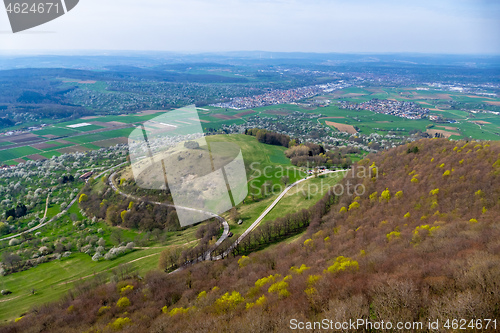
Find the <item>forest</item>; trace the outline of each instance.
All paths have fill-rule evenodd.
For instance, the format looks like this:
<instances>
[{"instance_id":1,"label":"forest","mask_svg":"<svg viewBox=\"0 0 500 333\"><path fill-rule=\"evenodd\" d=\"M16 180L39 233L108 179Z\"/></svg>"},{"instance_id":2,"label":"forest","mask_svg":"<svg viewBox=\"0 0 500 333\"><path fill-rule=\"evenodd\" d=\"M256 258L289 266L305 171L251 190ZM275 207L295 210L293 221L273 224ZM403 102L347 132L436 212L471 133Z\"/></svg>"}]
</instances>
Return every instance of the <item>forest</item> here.
<instances>
[{"instance_id":1,"label":"forest","mask_svg":"<svg viewBox=\"0 0 500 333\"><path fill-rule=\"evenodd\" d=\"M247 255L231 255L223 260L198 263L168 275L162 268L139 278L132 272L123 273L121 280L110 283L97 279L79 286L59 302L37 307L15 322L0 328L0 332L111 332L119 330L126 332L248 332L289 331L291 319L313 321L327 318L334 321L364 320L394 322L456 319L500 318L500 265L500 230L497 223L500 210L500 144L490 142L449 141L442 139L424 139L367 157L356 164L343 181L364 188L358 195L345 193L313 218L300 237Z\"/></svg>"}]
</instances>

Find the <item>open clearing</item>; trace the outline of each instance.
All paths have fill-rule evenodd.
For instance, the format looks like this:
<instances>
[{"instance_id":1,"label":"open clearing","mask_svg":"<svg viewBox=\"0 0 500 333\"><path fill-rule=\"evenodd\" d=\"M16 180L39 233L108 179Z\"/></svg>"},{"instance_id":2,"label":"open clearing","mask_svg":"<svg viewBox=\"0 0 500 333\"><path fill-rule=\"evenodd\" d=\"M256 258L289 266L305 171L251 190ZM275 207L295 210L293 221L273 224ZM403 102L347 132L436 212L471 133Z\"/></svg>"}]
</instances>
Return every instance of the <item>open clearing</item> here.
<instances>
[{"instance_id":1,"label":"open clearing","mask_svg":"<svg viewBox=\"0 0 500 333\"><path fill-rule=\"evenodd\" d=\"M448 138L452 136L452 135L456 136L460 136L460 133L456 132L450 132L443 130L432 129L428 129L426 132L431 135L433 136L437 133L441 134L446 138Z\"/></svg>"},{"instance_id":2,"label":"open clearing","mask_svg":"<svg viewBox=\"0 0 500 333\"><path fill-rule=\"evenodd\" d=\"M329 126L333 126L334 127L341 132L346 132L350 134L356 134L357 132L355 128L351 125L338 123L327 121L324 122Z\"/></svg>"}]
</instances>

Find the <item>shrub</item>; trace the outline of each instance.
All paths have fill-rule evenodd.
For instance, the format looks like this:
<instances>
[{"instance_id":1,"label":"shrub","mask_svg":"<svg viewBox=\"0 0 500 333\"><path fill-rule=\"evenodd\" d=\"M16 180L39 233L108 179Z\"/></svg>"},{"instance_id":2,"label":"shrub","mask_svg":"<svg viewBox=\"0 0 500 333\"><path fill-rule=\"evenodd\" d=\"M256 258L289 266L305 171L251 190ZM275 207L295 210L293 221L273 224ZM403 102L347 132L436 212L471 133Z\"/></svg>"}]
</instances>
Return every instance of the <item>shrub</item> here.
<instances>
[{"instance_id":1,"label":"shrub","mask_svg":"<svg viewBox=\"0 0 500 333\"><path fill-rule=\"evenodd\" d=\"M197 299L201 299L205 297L206 297L207 293L206 291L202 291L198 294Z\"/></svg>"},{"instance_id":2,"label":"shrub","mask_svg":"<svg viewBox=\"0 0 500 333\"><path fill-rule=\"evenodd\" d=\"M355 201L351 203L348 210L350 211L351 210L356 209L360 207L360 204L356 201Z\"/></svg>"},{"instance_id":3,"label":"shrub","mask_svg":"<svg viewBox=\"0 0 500 333\"><path fill-rule=\"evenodd\" d=\"M432 190L431 190L429 194L432 195L437 195L439 192L439 188L437 188Z\"/></svg>"},{"instance_id":4,"label":"shrub","mask_svg":"<svg viewBox=\"0 0 500 333\"><path fill-rule=\"evenodd\" d=\"M19 244L20 244L20 240L16 238L12 238L9 242L9 246L15 246Z\"/></svg>"},{"instance_id":5,"label":"shrub","mask_svg":"<svg viewBox=\"0 0 500 333\"><path fill-rule=\"evenodd\" d=\"M388 202L391 198L391 194L388 188L387 188L381 193L380 200L378 201L386 200Z\"/></svg>"},{"instance_id":6,"label":"shrub","mask_svg":"<svg viewBox=\"0 0 500 333\"><path fill-rule=\"evenodd\" d=\"M101 307L100 307L98 311L98 315L101 315L105 313L112 308L109 306L103 306Z\"/></svg>"},{"instance_id":7,"label":"shrub","mask_svg":"<svg viewBox=\"0 0 500 333\"><path fill-rule=\"evenodd\" d=\"M134 287L132 285L128 285L120 289L120 294L123 295L128 293L132 291L133 291Z\"/></svg>"},{"instance_id":8,"label":"shrub","mask_svg":"<svg viewBox=\"0 0 500 333\"><path fill-rule=\"evenodd\" d=\"M130 306L131 304L130 300L126 297L122 297L116 302L117 307L122 308L124 308Z\"/></svg>"},{"instance_id":9,"label":"shrub","mask_svg":"<svg viewBox=\"0 0 500 333\"><path fill-rule=\"evenodd\" d=\"M297 268L294 266L293 265L290 269L290 271L295 273L300 274L306 270L310 269L310 267L308 267L304 264L303 264L298 268Z\"/></svg>"},{"instance_id":10,"label":"shrub","mask_svg":"<svg viewBox=\"0 0 500 333\"><path fill-rule=\"evenodd\" d=\"M245 300L244 299L239 292L233 291L230 295L228 291L218 299L216 300L215 304L219 311L225 311L233 309L239 304L243 302Z\"/></svg>"},{"instance_id":11,"label":"shrub","mask_svg":"<svg viewBox=\"0 0 500 333\"><path fill-rule=\"evenodd\" d=\"M350 258L342 256L338 256L340 257L337 257L333 265L332 265L325 271L332 273L334 273L347 270L348 269L352 269L356 270L359 269L359 265L357 261L353 260Z\"/></svg>"},{"instance_id":12,"label":"shrub","mask_svg":"<svg viewBox=\"0 0 500 333\"><path fill-rule=\"evenodd\" d=\"M81 194L78 201L80 202L78 203L86 202L88 200L88 196L84 193L82 194Z\"/></svg>"},{"instance_id":13,"label":"shrub","mask_svg":"<svg viewBox=\"0 0 500 333\"><path fill-rule=\"evenodd\" d=\"M390 241L396 238L399 238L401 234L401 233L397 231L393 231L389 233L386 236L388 241Z\"/></svg>"},{"instance_id":14,"label":"shrub","mask_svg":"<svg viewBox=\"0 0 500 333\"><path fill-rule=\"evenodd\" d=\"M250 262L250 258L247 256L243 255L238 261L238 264L240 268L242 268L249 264Z\"/></svg>"},{"instance_id":15,"label":"shrub","mask_svg":"<svg viewBox=\"0 0 500 333\"><path fill-rule=\"evenodd\" d=\"M266 299L265 295L263 295L257 299L254 303L247 303L246 305L246 309L249 309L255 306L260 306L264 305L267 299Z\"/></svg>"},{"instance_id":16,"label":"shrub","mask_svg":"<svg viewBox=\"0 0 500 333\"><path fill-rule=\"evenodd\" d=\"M129 325L133 322L127 317L123 317L125 318L118 318L112 323L110 325L111 328L118 331L118 330L122 330L124 327L125 326Z\"/></svg>"}]
</instances>

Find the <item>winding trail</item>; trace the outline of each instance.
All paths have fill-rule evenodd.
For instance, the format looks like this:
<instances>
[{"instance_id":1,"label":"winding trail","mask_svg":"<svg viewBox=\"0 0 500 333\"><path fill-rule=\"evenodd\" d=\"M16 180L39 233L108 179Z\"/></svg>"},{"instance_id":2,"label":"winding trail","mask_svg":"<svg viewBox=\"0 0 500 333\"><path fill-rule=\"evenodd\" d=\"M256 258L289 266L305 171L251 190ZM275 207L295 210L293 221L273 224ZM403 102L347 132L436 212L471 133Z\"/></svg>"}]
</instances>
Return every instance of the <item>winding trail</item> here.
<instances>
[{"instance_id":1,"label":"winding trail","mask_svg":"<svg viewBox=\"0 0 500 333\"><path fill-rule=\"evenodd\" d=\"M185 209L204 213L205 214L216 218L223 224L224 228L223 234L211 248L205 252L203 256L198 258L196 261L211 260L220 260L228 256L235 247L254 229L260 224L265 217L280 201L286 194L290 190L297 185L316 176L312 175L297 181L287 186L271 204L265 210L244 232L223 254L214 257L210 254L228 237L229 229L229 225L225 219L216 214L192 208L163 203L155 201L150 201L121 191L116 185L114 181L116 175L115 171L109 178L109 184L115 191L125 197L139 201L144 201L149 203L171 207L178 209ZM317 174L322 175L349 171L347 170L337 170L335 171L327 171ZM182 267L172 272L179 271Z\"/></svg>"},{"instance_id":2,"label":"winding trail","mask_svg":"<svg viewBox=\"0 0 500 333\"><path fill-rule=\"evenodd\" d=\"M212 247L207 250L202 256L196 260L199 261L207 260L211 259L211 253L228 237L229 231L229 225L227 221L222 217L216 214L209 212L201 210L188 207L180 206L172 204L164 203L156 201L152 201L141 198L131 194L126 193L122 191L116 186L115 182L116 172L114 172L110 175L108 183L114 191L127 198L132 199L136 201L141 201L146 202L152 204L175 208L176 209L181 209L193 211L201 213L210 217L216 218L223 226L224 230L221 236Z\"/></svg>"},{"instance_id":3,"label":"winding trail","mask_svg":"<svg viewBox=\"0 0 500 333\"><path fill-rule=\"evenodd\" d=\"M279 202L285 195L291 189L302 182L315 177L315 175L312 175L305 178L299 180L285 188L281 194L275 199L271 205L267 207L265 211L256 219L254 223L253 222L238 239L221 255L214 257L213 256L213 260L219 260L228 255L248 234L260 224L265 217ZM335 171L328 171L318 174L318 176L328 174L349 171L347 170L337 170Z\"/></svg>"},{"instance_id":4,"label":"winding trail","mask_svg":"<svg viewBox=\"0 0 500 333\"><path fill-rule=\"evenodd\" d=\"M16 238L24 234L30 233L39 229L51 223L59 218L67 212L77 200L79 196L75 196L75 198L69 203L65 209L50 219L49 221L41 223L36 226L17 234L9 236L4 238L0 238L0 241L10 240L11 239ZM110 171L127 163L128 162L123 162L108 169L102 172L95 177L96 178L97 178ZM45 214L44 215L43 219L45 219L47 214L50 192L48 197L47 197Z\"/></svg>"}]
</instances>

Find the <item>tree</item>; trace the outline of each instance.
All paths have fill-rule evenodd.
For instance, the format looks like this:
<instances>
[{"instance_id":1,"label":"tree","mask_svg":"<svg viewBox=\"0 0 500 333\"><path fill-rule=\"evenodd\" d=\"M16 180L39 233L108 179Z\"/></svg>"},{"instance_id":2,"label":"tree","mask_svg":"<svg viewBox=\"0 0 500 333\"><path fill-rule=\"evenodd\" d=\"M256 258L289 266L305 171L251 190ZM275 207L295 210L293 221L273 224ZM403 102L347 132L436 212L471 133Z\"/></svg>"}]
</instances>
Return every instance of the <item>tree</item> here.
<instances>
[{"instance_id":1,"label":"tree","mask_svg":"<svg viewBox=\"0 0 500 333\"><path fill-rule=\"evenodd\" d=\"M283 176L281 179L281 181L286 187L287 185L290 181L290 180L289 176Z\"/></svg>"},{"instance_id":2,"label":"tree","mask_svg":"<svg viewBox=\"0 0 500 333\"><path fill-rule=\"evenodd\" d=\"M230 216L231 220L235 221L239 220L240 215L235 207L233 207L230 211Z\"/></svg>"},{"instance_id":3,"label":"tree","mask_svg":"<svg viewBox=\"0 0 500 333\"><path fill-rule=\"evenodd\" d=\"M122 243L123 241L124 240L122 231L118 229L114 229L111 234L110 236L110 240L111 240L113 244L118 245Z\"/></svg>"}]
</instances>

